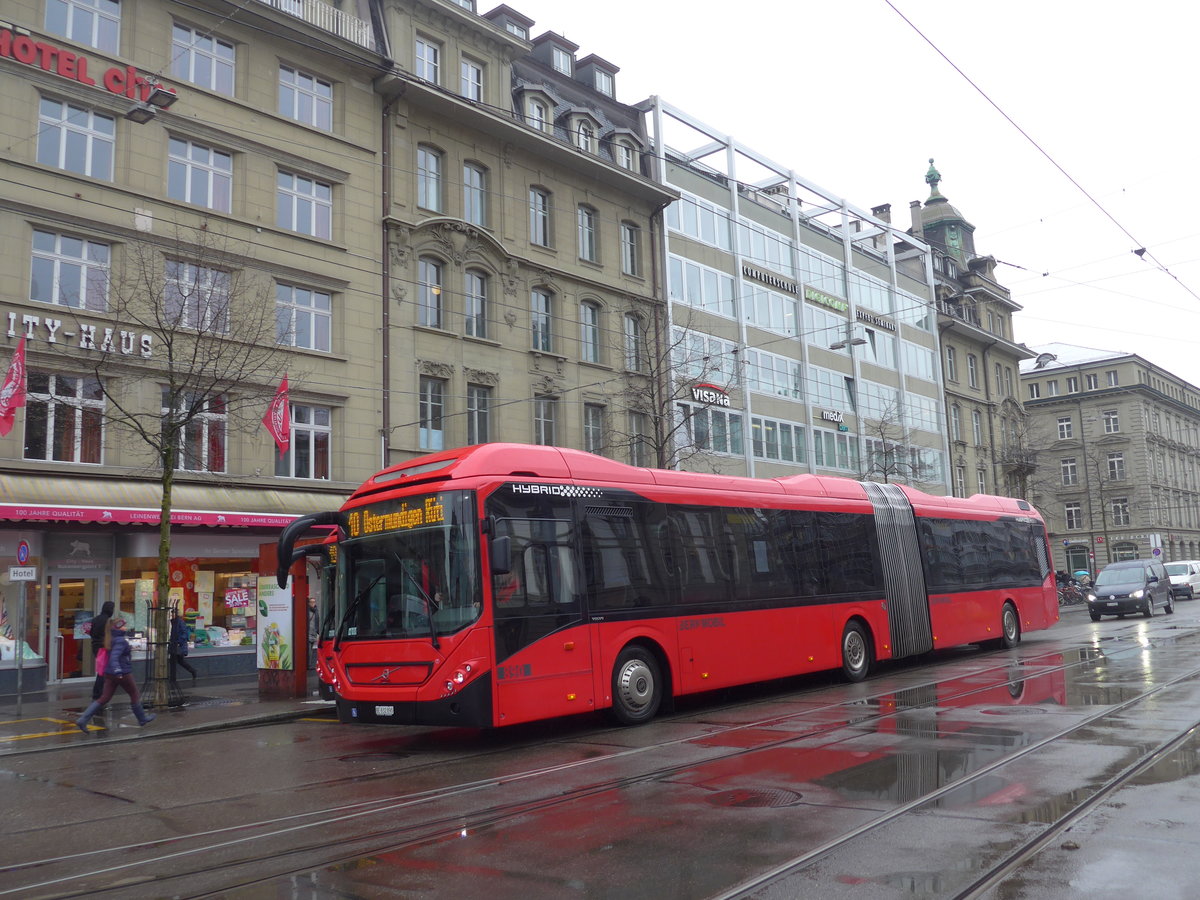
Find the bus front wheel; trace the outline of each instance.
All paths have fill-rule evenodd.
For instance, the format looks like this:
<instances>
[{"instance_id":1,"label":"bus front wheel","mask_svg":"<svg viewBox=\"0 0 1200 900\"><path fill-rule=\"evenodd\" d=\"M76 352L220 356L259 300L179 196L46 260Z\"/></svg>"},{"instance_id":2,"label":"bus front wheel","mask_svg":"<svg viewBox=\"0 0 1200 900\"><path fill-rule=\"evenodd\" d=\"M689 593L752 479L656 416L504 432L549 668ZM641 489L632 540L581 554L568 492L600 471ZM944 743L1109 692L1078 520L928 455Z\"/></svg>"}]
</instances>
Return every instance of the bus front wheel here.
<instances>
[{"instance_id":1,"label":"bus front wheel","mask_svg":"<svg viewBox=\"0 0 1200 900\"><path fill-rule=\"evenodd\" d=\"M625 648L619 656L614 667L612 682L613 703L611 713L618 722L625 725L635 725L645 723L655 716L662 702L662 680L658 664L654 656L645 646L632 645Z\"/></svg>"},{"instance_id":2,"label":"bus front wheel","mask_svg":"<svg viewBox=\"0 0 1200 900\"><path fill-rule=\"evenodd\" d=\"M872 661L872 654L869 640L861 624L852 620L846 625L841 642L842 668L845 677L852 682L859 682L865 679L869 673Z\"/></svg>"}]
</instances>

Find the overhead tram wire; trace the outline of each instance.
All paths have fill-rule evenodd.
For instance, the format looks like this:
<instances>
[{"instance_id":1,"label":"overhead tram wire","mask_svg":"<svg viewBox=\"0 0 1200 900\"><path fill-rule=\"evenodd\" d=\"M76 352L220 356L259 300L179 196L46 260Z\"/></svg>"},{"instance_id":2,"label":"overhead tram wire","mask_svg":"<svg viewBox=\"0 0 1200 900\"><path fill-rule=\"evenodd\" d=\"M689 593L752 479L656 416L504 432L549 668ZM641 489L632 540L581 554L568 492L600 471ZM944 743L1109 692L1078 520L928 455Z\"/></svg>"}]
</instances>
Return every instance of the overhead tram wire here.
<instances>
[{"instance_id":1,"label":"overhead tram wire","mask_svg":"<svg viewBox=\"0 0 1200 900\"><path fill-rule=\"evenodd\" d=\"M1176 281L1179 285L1196 299L1200 301L1200 295L1172 272L1150 251L1085 188L979 86L906 16L895 5L891 0L883 0L898 16L973 88L1049 162L1134 244L1133 253Z\"/></svg>"}]
</instances>

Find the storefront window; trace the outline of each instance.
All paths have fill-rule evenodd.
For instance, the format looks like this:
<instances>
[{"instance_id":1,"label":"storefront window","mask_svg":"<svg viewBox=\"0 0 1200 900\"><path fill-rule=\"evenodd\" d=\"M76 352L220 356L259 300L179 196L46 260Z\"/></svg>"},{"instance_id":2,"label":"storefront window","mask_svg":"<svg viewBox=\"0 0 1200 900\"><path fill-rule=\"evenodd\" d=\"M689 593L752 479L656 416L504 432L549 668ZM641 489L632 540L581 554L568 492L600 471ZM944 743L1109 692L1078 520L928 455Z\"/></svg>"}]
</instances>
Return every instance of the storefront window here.
<instances>
[{"instance_id":1,"label":"storefront window","mask_svg":"<svg viewBox=\"0 0 1200 900\"><path fill-rule=\"evenodd\" d=\"M188 626L194 649L254 647L256 629L258 562L256 558L172 558L170 562L170 593L167 604L180 610ZM135 623L147 623L157 577L157 560L151 556L121 559L121 608L132 611Z\"/></svg>"}]
</instances>

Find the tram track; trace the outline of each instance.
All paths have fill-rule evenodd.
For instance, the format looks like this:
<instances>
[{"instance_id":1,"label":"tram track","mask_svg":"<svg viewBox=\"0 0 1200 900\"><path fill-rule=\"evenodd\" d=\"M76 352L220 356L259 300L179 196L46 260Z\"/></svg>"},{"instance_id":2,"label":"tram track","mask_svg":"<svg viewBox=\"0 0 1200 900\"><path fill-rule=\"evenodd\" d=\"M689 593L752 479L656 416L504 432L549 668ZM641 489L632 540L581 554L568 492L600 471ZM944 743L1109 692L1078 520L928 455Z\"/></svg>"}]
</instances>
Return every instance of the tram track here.
<instances>
[{"instance_id":1,"label":"tram track","mask_svg":"<svg viewBox=\"0 0 1200 900\"><path fill-rule=\"evenodd\" d=\"M36 891L40 895L61 897L103 894L106 890L127 894L151 872L156 872L153 891L193 897L185 890L169 890L210 869L213 856L232 855L223 865L228 872L241 871L226 890L379 853L393 852L444 839L456 833L494 827L514 818L542 812L642 782L668 779L698 764L725 760L905 714L925 706L959 700L1024 680L1012 677L1016 668L1036 668L1038 674L1096 664L1087 656L1059 665L1043 665L1054 657L1093 646L1089 643L1065 650L1059 649L1014 660L1010 651L1002 664L971 672L972 687L925 702L882 710L870 703L908 692L914 697L951 679L944 677L888 688L864 697L716 728L705 732L588 758L354 804L342 804L302 813L67 856L39 859L8 867L6 872L49 875L56 866L76 867L98 854L132 857L94 870L82 881L78 875L51 877L1 890L0 895ZM724 749L706 754L702 760L654 766L625 776L604 778L562 791L562 777L593 767L743 730L786 726L837 709L848 713L843 720L780 735L779 740L759 743L750 748ZM1102 712L924 797L865 828L863 832L983 775L1007 762L1184 680L1200 676L1200 667ZM497 803L469 813L454 809L451 803L490 790L540 782L554 793L511 803ZM353 827L375 817L421 808L433 813L400 825L388 824L363 831ZM237 852L261 842L276 843L268 852ZM302 833L314 836L280 849L278 844ZM474 758L469 753L450 760L422 763L420 768ZM163 876L162 869L186 859L197 860ZM807 853L804 860L829 851L833 845ZM946 676L945 662L927 667ZM791 860L785 866L804 865L803 860ZM1141 653L1142 643L1126 648ZM706 708L711 713L735 706ZM1001 676L982 684L989 675Z\"/></svg>"}]
</instances>

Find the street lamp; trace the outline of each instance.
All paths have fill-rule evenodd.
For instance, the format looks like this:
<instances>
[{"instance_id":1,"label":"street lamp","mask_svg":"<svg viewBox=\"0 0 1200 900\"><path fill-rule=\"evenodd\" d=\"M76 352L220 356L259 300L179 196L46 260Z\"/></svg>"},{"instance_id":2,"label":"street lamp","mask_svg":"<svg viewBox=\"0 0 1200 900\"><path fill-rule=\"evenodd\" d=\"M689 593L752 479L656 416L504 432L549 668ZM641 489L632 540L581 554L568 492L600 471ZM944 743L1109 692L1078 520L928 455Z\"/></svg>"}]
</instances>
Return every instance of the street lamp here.
<instances>
[{"instance_id":1,"label":"street lamp","mask_svg":"<svg viewBox=\"0 0 1200 900\"><path fill-rule=\"evenodd\" d=\"M147 124L155 118L157 113L156 108L145 102L138 102L131 107L124 115L125 118L137 124Z\"/></svg>"}]
</instances>

